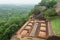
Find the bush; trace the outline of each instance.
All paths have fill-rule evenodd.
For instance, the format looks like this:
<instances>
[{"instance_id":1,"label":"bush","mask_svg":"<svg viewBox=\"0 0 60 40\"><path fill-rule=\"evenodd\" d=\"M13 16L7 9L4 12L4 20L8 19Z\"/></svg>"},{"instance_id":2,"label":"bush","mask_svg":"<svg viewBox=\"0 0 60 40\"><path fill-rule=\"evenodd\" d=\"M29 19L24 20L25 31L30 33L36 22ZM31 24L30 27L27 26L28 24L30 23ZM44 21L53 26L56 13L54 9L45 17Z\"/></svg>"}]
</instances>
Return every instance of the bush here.
<instances>
[{"instance_id":1,"label":"bush","mask_svg":"<svg viewBox=\"0 0 60 40\"><path fill-rule=\"evenodd\" d=\"M39 8L40 9L37 5L36 7L34 7L33 11L32 9L32 14L39 14L40 12Z\"/></svg>"},{"instance_id":2,"label":"bush","mask_svg":"<svg viewBox=\"0 0 60 40\"><path fill-rule=\"evenodd\" d=\"M49 18L49 17L57 15L56 14L56 10L53 8L46 10L43 14L45 18Z\"/></svg>"},{"instance_id":3,"label":"bush","mask_svg":"<svg viewBox=\"0 0 60 40\"><path fill-rule=\"evenodd\" d=\"M56 0L42 0L41 3L38 3L42 6L47 6L45 7L50 8L54 6L57 2Z\"/></svg>"}]
</instances>

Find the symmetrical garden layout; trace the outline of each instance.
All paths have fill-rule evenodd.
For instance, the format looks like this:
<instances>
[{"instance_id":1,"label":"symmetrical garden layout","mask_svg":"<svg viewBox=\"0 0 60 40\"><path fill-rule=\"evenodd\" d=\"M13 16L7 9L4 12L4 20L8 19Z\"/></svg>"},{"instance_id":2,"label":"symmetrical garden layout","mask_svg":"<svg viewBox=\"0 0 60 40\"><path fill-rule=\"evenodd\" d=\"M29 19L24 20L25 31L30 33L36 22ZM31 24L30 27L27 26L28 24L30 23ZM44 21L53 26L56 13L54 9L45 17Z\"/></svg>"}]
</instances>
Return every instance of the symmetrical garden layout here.
<instances>
[{"instance_id":1,"label":"symmetrical garden layout","mask_svg":"<svg viewBox=\"0 0 60 40\"><path fill-rule=\"evenodd\" d=\"M49 22L47 20L39 19L34 19L33 17L29 19L22 27L22 28L17 31L16 36L18 38L21 40L44 40L49 36L54 35L52 28L50 26Z\"/></svg>"}]
</instances>

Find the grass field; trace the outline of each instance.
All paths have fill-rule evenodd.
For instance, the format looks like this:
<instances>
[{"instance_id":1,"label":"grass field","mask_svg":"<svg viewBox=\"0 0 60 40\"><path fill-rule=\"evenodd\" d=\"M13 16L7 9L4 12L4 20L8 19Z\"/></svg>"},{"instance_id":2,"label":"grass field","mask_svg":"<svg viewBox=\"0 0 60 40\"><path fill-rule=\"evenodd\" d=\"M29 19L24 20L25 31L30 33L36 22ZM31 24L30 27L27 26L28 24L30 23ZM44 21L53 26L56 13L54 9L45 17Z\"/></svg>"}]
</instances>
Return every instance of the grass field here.
<instances>
[{"instance_id":1,"label":"grass field","mask_svg":"<svg viewBox=\"0 0 60 40\"><path fill-rule=\"evenodd\" d=\"M51 24L55 33L58 35L60 35L60 18L58 17L52 17L51 20Z\"/></svg>"}]
</instances>

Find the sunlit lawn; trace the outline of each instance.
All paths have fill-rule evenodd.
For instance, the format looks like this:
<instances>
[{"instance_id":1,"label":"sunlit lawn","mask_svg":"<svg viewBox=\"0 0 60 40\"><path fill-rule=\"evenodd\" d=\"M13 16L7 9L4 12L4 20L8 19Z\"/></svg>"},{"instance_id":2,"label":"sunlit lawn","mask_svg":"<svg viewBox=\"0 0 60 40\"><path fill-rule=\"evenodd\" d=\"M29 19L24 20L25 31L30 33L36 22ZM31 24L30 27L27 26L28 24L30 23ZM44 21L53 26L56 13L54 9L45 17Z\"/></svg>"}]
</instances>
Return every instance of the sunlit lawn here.
<instances>
[{"instance_id":1,"label":"sunlit lawn","mask_svg":"<svg viewBox=\"0 0 60 40\"><path fill-rule=\"evenodd\" d=\"M58 17L52 17L51 19L51 23L54 31L57 35L60 35L60 18Z\"/></svg>"}]
</instances>

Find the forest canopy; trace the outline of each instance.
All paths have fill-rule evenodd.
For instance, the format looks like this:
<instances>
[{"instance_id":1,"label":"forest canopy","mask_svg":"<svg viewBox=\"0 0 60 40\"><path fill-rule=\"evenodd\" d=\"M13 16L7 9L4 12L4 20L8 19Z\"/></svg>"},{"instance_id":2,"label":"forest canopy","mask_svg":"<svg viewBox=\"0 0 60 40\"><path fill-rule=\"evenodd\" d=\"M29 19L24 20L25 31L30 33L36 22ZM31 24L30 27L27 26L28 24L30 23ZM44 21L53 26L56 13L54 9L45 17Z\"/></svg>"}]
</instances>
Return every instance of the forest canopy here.
<instances>
[{"instance_id":1,"label":"forest canopy","mask_svg":"<svg viewBox=\"0 0 60 40\"><path fill-rule=\"evenodd\" d=\"M1 5L0 8L0 40L10 40L11 36L19 29L20 29L22 25L26 22L31 14L29 14L30 11L33 7L33 5L27 5L23 6L25 5L20 6L12 5Z\"/></svg>"}]
</instances>

